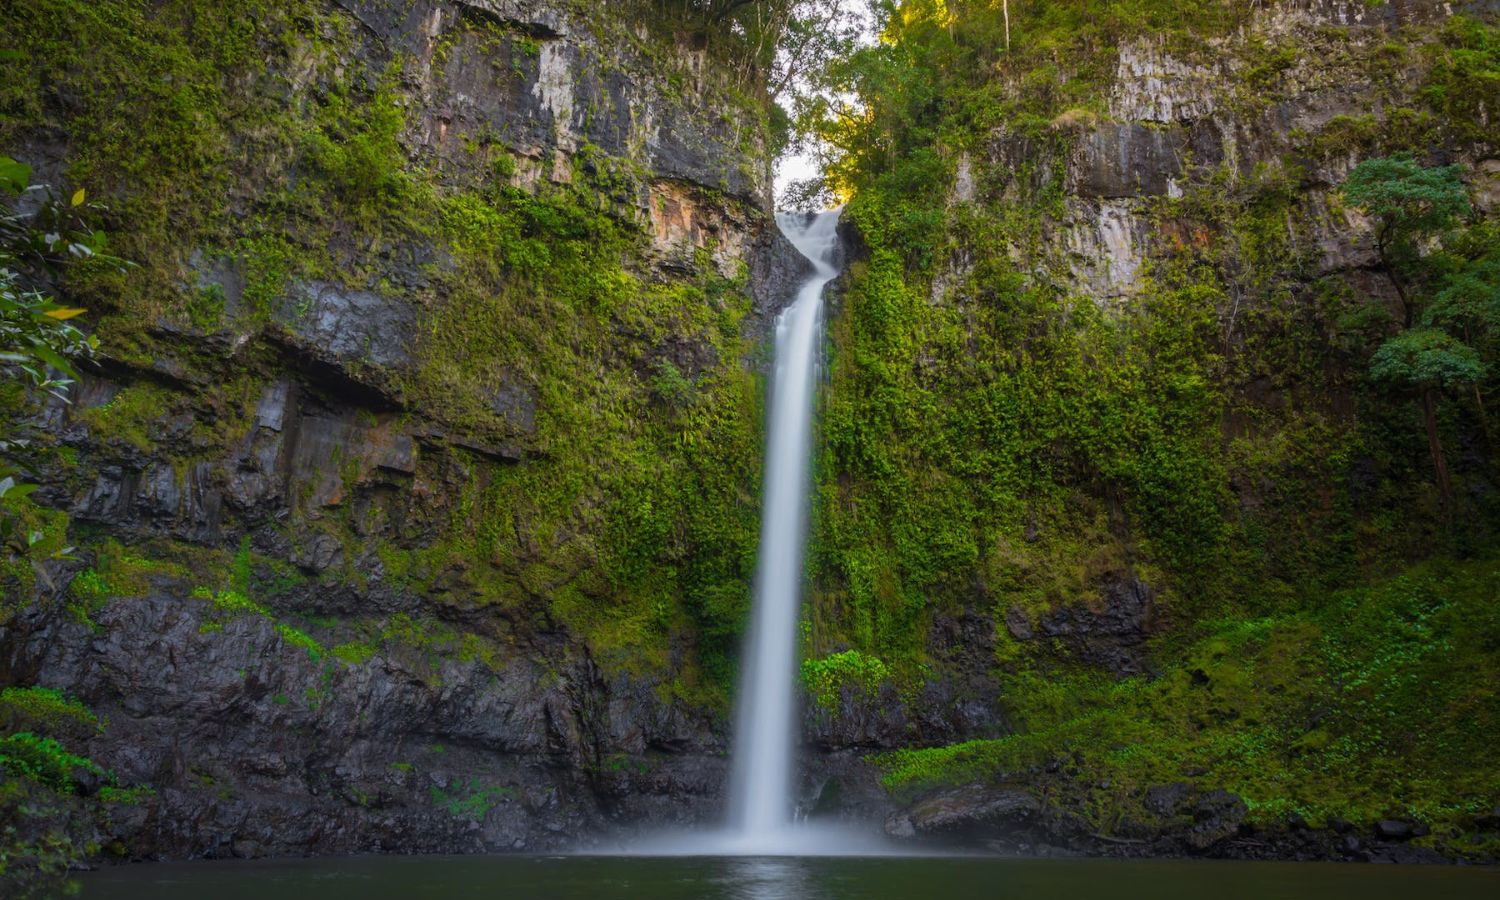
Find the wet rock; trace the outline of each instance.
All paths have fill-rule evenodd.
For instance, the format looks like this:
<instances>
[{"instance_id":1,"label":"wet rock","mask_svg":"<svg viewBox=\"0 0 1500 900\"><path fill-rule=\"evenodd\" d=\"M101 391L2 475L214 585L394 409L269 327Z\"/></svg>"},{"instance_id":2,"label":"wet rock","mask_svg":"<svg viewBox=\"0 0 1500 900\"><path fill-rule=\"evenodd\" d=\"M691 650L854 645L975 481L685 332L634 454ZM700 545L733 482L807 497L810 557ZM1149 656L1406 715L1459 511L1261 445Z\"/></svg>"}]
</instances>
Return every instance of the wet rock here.
<instances>
[{"instance_id":1,"label":"wet rock","mask_svg":"<svg viewBox=\"0 0 1500 900\"><path fill-rule=\"evenodd\" d=\"M942 792L919 801L895 818L897 830L902 830L902 821L909 821L912 832L925 835L947 833L984 827L989 829L1025 823L1042 809L1034 796L1024 790L988 788L976 785L957 790ZM887 833L891 833L888 819Z\"/></svg>"},{"instance_id":2,"label":"wet rock","mask_svg":"<svg viewBox=\"0 0 1500 900\"><path fill-rule=\"evenodd\" d=\"M1024 608L1013 605L1007 611L1005 617L1006 626L1010 635L1017 640L1024 641L1032 640L1035 636L1030 617Z\"/></svg>"},{"instance_id":3,"label":"wet rock","mask_svg":"<svg viewBox=\"0 0 1500 900\"><path fill-rule=\"evenodd\" d=\"M1058 639L1067 654L1082 663L1100 668L1118 677L1140 674L1148 670L1145 644L1152 627L1152 588L1137 579L1126 577L1116 577L1107 582L1102 591L1097 606L1065 606L1043 614L1038 621L1036 631L1042 637Z\"/></svg>"},{"instance_id":4,"label":"wet rock","mask_svg":"<svg viewBox=\"0 0 1500 900\"><path fill-rule=\"evenodd\" d=\"M1188 845L1198 850L1204 850L1237 833L1248 812L1248 808L1242 799L1231 793L1221 790L1215 790L1202 795L1193 806L1191 811L1194 822L1189 829L1185 839Z\"/></svg>"},{"instance_id":5,"label":"wet rock","mask_svg":"<svg viewBox=\"0 0 1500 900\"><path fill-rule=\"evenodd\" d=\"M1404 843L1399 843L1371 849L1368 853L1369 862L1402 865L1429 865L1440 864L1451 861L1430 848Z\"/></svg>"},{"instance_id":6,"label":"wet rock","mask_svg":"<svg viewBox=\"0 0 1500 900\"><path fill-rule=\"evenodd\" d=\"M564 36L568 31L567 20L564 14L547 3L524 3L517 0L455 0L465 14L475 15L508 27L518 28L536 38L553 39Z\"/></svg>"},{"instance_id":7,"label":"wet rock","mask_svg":"<svg viewBox=\"0 0 1500 900\"><path fill-rule=\"evenodd\" d=\"M149 782L158 788L137 816L123 816L116 839L170 856L253 857L319 852L448 852L511 849L517 842L536 849L560 849L581 833L604 830L613 818L694 824L715 812L724 777L722 750L704 723L665 714L650 686L603 684L587 664L544 661L517 647L494 664L445 658L435 671L427 653L392 642L361 665L342 665L285 640L273 621L254 613L231 614L187 595L188 585L108 603L93 614L97 629L36 607L0 626L0 669L64 688L109 719L110 728L87 739L88 756L106 762L125 784ZM675 741L679 752L631 767L615 801L600 793L583 761L612 753L612 737L596 729L588 709L596 693L611 699L620 728L641 731L644 745ZM139 832L147 820L163 825L154 835Z\"/></svg>"},{"instance_id":8,"label":"wet rock","mask_svg":"<svg viewBox=\"0 0 1500 900\"><path fill-rule=\"evenodd\" d=\"M1147 789L1144 800L1145 807L1158 817L1169 818L1178 813L1184 802L1192 793L1192 786L1184 782L1154 786Z\"/></svg>"},{"instance_id":9,"label":"wet rock","mask_svg":"<svg viewBox=\"0 0 1500 900\"><path fill-rule=\"evenodd\" d=\"M292 387L289 379L278 379L264 389L255 414L256 426L278 432L282 431L286 417L288 404Z\"/></svg>"},{"instance_id":10,"label":"wet rock","mask_svg":"<svg viewBox=\"0 0 1500 900\"><path fill-rule=\"evenodd\" d=\"M1104 126L1082 137L1069 172L1069 187L1078 196L1084 198L1113 199L1142 196L1163 196L1180 191L1178 183L1182 170L1182 158L1187 142L1186 134L1181 129L1170 127L1150 127L1135 123Z\"/></svg>"},{"instance_id":11,"label":"wet rock","mask_svg":"<svg viewBox=\"0 0 1500 900\"><path fill-rule=\"evenodd\" d=\"M1412 824L1399 820L1387 820L1377 821L1374 828L1375 832L1379 837L1390 840L1408 840L1415 836Z\"/></svg>"},{"instance_id":12,"label":"wet rock","mask_svg":"<svg viewBox=\"0 0 1500 900\"><path fill-rule=\"evenodd\" d=\"M325 282L305 282L296 284L278 311L278 317L301 346L325 361L342 365L365 364L394 369L407 367L411 360L409 345L415 333L415 312L407 303L372 291L350 290Z\"/></svg>"},{"instance_id":13,"label":"wet rock","mask_svg":"<svg viewBox=\"0 0 1500 900\"><path fill-rule=\"evenodd\" d=\"M307 532L295 541L290 561L308 573L315 575L324 573L341 565L343 557L343 547L337 538L324 532Z\"/></svg>"},{"instance_id":14,"label":"wet rock","mask_svg":"<svg viewBox=\"0 0 1500 900\"><path fill-rule=\"evenodd\" d=\"M761 338L769 336L776 316L795 298L796 290L814 271L814 265L791 244L777 226L769 225L762 230L755 240L750 273L752 294L754 302L754 315L749 324L752 333Z\"/></svg>"},{"instance_id":15,"label":"wet rock","mask_svg":"<svg viewBox=\"0 0 1500 900\"><path fill-rule=\"evenodd\" d=\"M887 818L884 824L884 831L888 836L901 840L909 839L915 837L917 832L910 816L904 813L896 813Z\"/></svg>"},{"instance_id":16,"label":"wet rock","mask_svg":"<svg viewBox=\"0 0 1500 900\"><path fill-rule=\"evenodd\" d=\"M491 409L519 433L530 434L534 432L537 409L535 395L523 385L507 380L500 383L492 393Z\"/></svg>"},{"instance_id":17,"label":"wet rock","mask_svg":"<svg viewBox=\"0 0 1500 900\"><path fill-rule=\"evenodd\" d=\"M1087 199L1071 197L1064 201L1065 213L1056 239L1060 242L1074 285L1101 303L1128 296L1137 289L1152 239L1152 230L1139 198Z\"/></svg>"},{"instance_id":18,"label":"wet rock","mask_svg":"<svg viewBox=\"0 0 1500 900\"><path fill-rule=\"evenodd\" d=\"M1214 86L1222 81L1223 73L1213 67L1189 62L1176 58L1157 43L1150 41L1128 42L1120 47L1114 88L1109 99L1109 109L1111 117L1124 121L1171 123L1200 119L1211 115L1218 107Z\"/></svg>"}]
</instances>

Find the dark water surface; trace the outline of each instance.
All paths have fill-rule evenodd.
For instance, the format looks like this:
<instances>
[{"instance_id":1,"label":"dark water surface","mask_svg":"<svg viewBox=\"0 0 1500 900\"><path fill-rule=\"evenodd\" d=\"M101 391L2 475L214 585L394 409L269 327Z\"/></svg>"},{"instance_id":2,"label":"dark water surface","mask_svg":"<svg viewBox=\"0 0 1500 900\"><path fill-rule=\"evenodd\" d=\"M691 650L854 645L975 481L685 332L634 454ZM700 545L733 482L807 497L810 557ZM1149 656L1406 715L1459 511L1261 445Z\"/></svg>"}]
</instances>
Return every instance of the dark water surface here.
<instances>
[{"instance_id":1,"label":"dark water surface","mask_svg":"<svg viewBox=\"0 0 1500 900\"><path fill-rule=\"evenodd\" d=\"M505 857L373 857L285 861L164 863L118 867L84 875L81 897L117 900L250 900L406 900L410 898L605 900L636 898L735 900L820 900L837 898L966 900L970 898L1033 900L1252 900L1382 900L1500 898L1500 870L1457 867L1404 867L1371 865L1170 861L1014 860L975 858Z\"/></svg>"}]
</instances>

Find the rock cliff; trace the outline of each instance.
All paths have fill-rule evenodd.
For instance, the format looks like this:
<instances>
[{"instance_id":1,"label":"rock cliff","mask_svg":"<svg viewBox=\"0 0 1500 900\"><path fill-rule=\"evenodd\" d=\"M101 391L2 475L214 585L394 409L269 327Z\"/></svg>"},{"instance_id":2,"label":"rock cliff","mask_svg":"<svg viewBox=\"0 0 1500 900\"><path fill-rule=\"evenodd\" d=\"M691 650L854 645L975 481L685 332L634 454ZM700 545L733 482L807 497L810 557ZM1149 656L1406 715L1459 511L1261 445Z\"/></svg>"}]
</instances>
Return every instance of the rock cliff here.
<instances>
[{"instance_id":1,"label":"rock cliff","mask_svg":"<svg viewBox=\"0 0 1500 900\"><path fill-rule=\"evenodd\" d=\"M859 125L829 124L839 146L829 177L854 196L845 217L864 240L832 330L839 355L826 393L809 634L812 673L825 681L810 728L828 753L863 752L878 771L847 774L851 785L880 780L899 810L886 821L893 836L973 840L1027 853L1061 846L1090 853L1429 859L1435 845L1451 856L1490 856L1494 791L1465 726L1425 738L1433 710L1394 686L1468 638L1477 597L1439 565L1386 583L1380 580L1434 555L1486 559L1495 534L1493 461L1480 393L1445 400L1441 440L1465 448L1456 530L1446 525L1413 401L1368 376L1370 352L1403 307L1377 252L1378 224L1340 192L1360 161L1406 153L1425 167L1457 166L1475 213L1463 223L1475 235L1494 233L1495 91L1495 3L1343 2L1052 4L1042 10L912 2L888 22L883 44L849 66L866 111ZM1390 642L1407 611L1390 599L1414 584L1444 624L1395 655ZM1426 759L1438 774L1419 791L1381 775ZM1428 823L1436 836L1413 845L1378 828L1385 819ZM1439 793L1464 809L1438 815L1423 804ZM1468 675L1421 669L1463 693ZM1476 634L1468 665L1491 665ZM842 792L862 815L869 794Z\"/></svg>"},{"instance_id":2,"label":"rock cliff","mask_svg":"<svg viewBox=\"0 0 1500 900\"><path fill-rule=\"evenodd\" d=\"M629 823L685 824L718 814L731 654L748 599L759 474L761 336L801 270L770 218L768 105L756 85L737 82L702 37L681 33L654 8L535 0L332 0L284 4L30 3L15 23L21 45L0 143L47 182L107 199L112 246L139 265L122 277L76 274L58 289L89 310L101 353L63 403L8 396L10 421L36 442L27 466L52 525L77 550L39 574L9 569L0 631L0 684L60 689L107 723L79 748L124 785L150 788L86 834L128 857L558 849Z\"/></svg>"}]
</instances>

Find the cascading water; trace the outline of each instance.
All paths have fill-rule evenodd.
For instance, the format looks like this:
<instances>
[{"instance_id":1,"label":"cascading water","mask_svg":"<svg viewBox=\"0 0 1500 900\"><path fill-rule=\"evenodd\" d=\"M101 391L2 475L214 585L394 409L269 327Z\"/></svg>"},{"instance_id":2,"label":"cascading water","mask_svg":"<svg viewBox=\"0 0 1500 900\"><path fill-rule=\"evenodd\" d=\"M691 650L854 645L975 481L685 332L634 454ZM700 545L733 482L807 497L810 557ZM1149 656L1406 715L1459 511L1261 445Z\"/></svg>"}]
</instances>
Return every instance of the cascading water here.
<instances>
[{"instance_id":1,"label":"cascading water","mask_svg":"<svg viewBox=\"0 0 1500 900\"><path fill-rule=\"evenodd\" d=\"M657 834L635 842L628 852L655 855L864 855L890 852L867 831L793 822L797 651L803 555L806 538L813 407L821 353L823 290L834 277L839 210L812 215L778 215L778 225L792 244L813 263L814 271L776 322L774 375L769 397L762 522L753 611L740 686L730 779L729 815L725 828L716 832Z\"/></svg>"},{"instance_id":2,"label":"cascading water","mask_svg":"<svg viewBox=\"0 0 1500 900\"><path fill-rule=\"evenodd\" d=\"M834 264L839 210L808 217L782 214L777 221L789 241L814 264L815 270L776 322L775 371L769 401L762 523L753 612L741 683L732 761L729 827L736 840L755 847L780 844L792 820L797 626L800 614L802 565L806 533L808 481L813 405L821 347L822 297L826 286L837 274Z\"/></svg>"}]
</instances>

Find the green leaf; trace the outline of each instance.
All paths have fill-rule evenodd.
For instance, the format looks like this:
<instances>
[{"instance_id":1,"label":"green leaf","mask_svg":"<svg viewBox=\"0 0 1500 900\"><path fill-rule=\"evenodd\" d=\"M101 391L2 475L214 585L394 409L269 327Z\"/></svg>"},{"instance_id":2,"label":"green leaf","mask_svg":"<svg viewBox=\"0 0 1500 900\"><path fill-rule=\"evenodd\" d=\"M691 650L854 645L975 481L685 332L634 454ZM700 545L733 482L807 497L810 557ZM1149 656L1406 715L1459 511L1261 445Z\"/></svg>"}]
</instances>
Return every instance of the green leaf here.
<instances>
[{"instance_id":1,"label":"green leaf","mask_svg":"<svg viewBox=\"0 0 1500 900\"><path fill-rule=\"evenodd\" d=\"M25 497L39 489L40 485L32 483L17 484L9 491L8 496L20 498Z\"/></svg>"},{"instance_id":2,"label":"green leaf","mask_svg":"<svg viewBox=\"0 0 1500 900\"><path fill-rule=\"evenodd\" d=\"M21 163L7 156L0 155L0 189L17 194L25 190L29 184L32 167L27 164Z\"/></svg>"},{"instance_id":3,"label":"green leaf","mask_svg":"<svg viewBox=\"0 0 1500 900\"><path fill-rule=\"evenodd\" d=\"M38 345L31 348L31 353L46 364L72 378L76 379L78 375L67 359L50 348L43 345Z\"/></svg>"}]
</instances>

